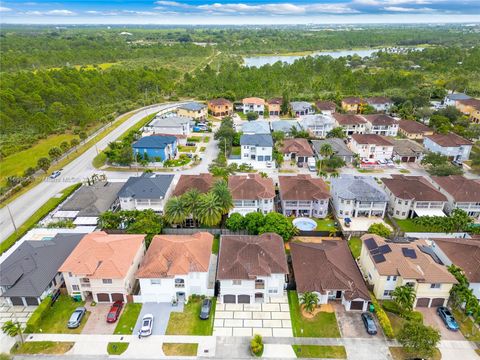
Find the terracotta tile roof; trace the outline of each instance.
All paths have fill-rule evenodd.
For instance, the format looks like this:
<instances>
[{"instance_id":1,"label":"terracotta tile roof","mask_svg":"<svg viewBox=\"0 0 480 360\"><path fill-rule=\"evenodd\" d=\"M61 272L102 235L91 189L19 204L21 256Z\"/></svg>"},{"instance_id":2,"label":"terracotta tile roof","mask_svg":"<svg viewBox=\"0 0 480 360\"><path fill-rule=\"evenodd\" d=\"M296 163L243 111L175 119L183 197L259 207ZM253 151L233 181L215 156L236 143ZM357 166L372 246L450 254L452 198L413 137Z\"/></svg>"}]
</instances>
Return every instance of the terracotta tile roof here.
<instances>
[{"instance_id":1,"label":"terracotta tile roof","mask_svg":"<svg viewBox=\"0 0 480 360\"><path fill-rule=\"evenodd\" d=\"M395 119L385 114L373 114L369 115L363 115L364 118L373 125L381 126L384 125L393 125L397 123Z\"/></svg>"},{"instance_id":2,"label":"terracotta tile roof","mask_svg":"<svg viewBox=\"0 0 480 360\"><path fill-rule=\"evenodd\" d=\"M136 273L136 278L170 278L176 275L185 275L191 272L208 272L213 240L213 235L206 232L199 232L192 235L156 235L153 239L141 264L139 269Z\"/></svg>"},{"instance_id":3,"label":"terracotta tile roof","mask_svg":"<svg viewBox=\"0 0 480 360\"><path fill-rule=\"evenodd\" d=\"M214 106L223 105L232 106L232 102L224 98L215 98L217 99L212 99L208 101L209 104Z\"/></svg>"},{"instance_id":4,"label":"terracotta tile roof","mask_svg":"<svg viewBox=\"0 0 480 360\"><path fill-rule=\"evenodd\" d=\"M249 98L244 98L242 101L243 104L248 104L263 105L265 104L265 100L261 98L255 97L247 97Z\"/></svg>"},{"instance_id":5,"label":"terracotta tile roof","mask_svg":"<svg viewBox=\"0 0 480 360\"><path fill-rule=\"evenodd\" d=\"M281 105L283 103L283 99L280 97L276 98L272 98L267 100L267 103L273 105Z\"/></svg>"},{"instance_id":6,"label":"terracotta tile roof","mask_svg":"<svg viewBox=\"0 0 480 360\"><path fill-rule=\"evenodd\" d=\"M411 120L400 120L399 123L399 128L408 133L413 134L422 134L426 132L432 132L434 131L427 126L417 121Z\"/></svg>"},{"instance_id":7,"label":"terracotta tile roof","mask_svg":"<svg viewBox=\"0 0 480 360\"><path fill-rule=\"evenodd\" d=\"M432 239L435 243L450 260L454 264L462 269L469 282L474 283L480 283L480 241L472 239L450 238L441 238L437 239Z\"/></svg>"},{"instance_id":8,"label":"terracotta tile roof","mask_svg":"<svg viewBox=\"0 0 480 360\"><path fill-rule=\"evenodd\" d=\"M384 97L370 97L366 99L366 102L369 104L378 104L393 103L393 102L390 98Z\"/></svg>"},{"instance_id":9,"label":"terracotta tile roof","mask_svg":"<svg viewBox=\"0 0 480 360\"><path fill-rule=\"evenodd\" d=\"M217 280L236 279L243 279L247 280L254 279L259 276L269 276L273 274L288 274L288 269L283 240L279 235L272 233L266 233L258 236L242 235L227 235L221 237L218 263L217 276Z\"/></svg>"},{"instance_id":10,"label":"terracotta tile roof","mask_svg":"<svg viewBox=\"0 0 480 360\"><path fill-rule=\"evenodd\" d=\"M214 183L215 179L210 173L204 173L197 175L181 175L173 193L172 196L179 196L191 189L197 189L200 193L204 193L208 192Z\"/></svg>"},{"instance_id":11,"label":"terracotta tile roof","mask_svg":"<svg viewBox=\"0 0 480 360\"><path fill-rule=\"evenodd\" d=\"M460 175L452 175L448 176L442 177L433 176L431 177L433 181L437 184L444 190L451 195L456 202L480 202L480 180L476 179L468 179Z\"/></svg>"},{"instance_id":12,"label":"terracotta tile roof","mask_svg":"<svg viewBox=\"0 0 480 360\"><path fill-rule=\"evenodd\" d=\"M71 272L77 275L85 275L86 277L102 279L107 278L123 279L127 274L131 266L135 256L143 245L145 235L115 234L109 234L102 231L86 234L77 246L59 269L60 272Z\"/></svg>"},{"instance_id":13,"label":"terracotta tile roof","mask_svg":"<svg viewBox=\"0 0 480 360\"><path fill-rule=\"evenodd\" d=\"M457 102L467 106L470 106L478 110L480 110L480 99L470 98L471 99L466 99L458 100Z\"/></svg>"},{"instance_id":14,"label":"terracotta tile roof","mask_svg":"<svg viewBox=\"0 0 480 360\"><path fill-rule=\"evenodd\" d=\"M392 179L385 178L381 178L386 187L397 197L405 200L428 201L447 201L446 196L432 186L424 177L418 176L392 175Z\"/></svg>"},{"instance_id":15,"label":"terracotta tile roof","mask_svg":"<svg viewBox=\"0 0 480 360\"><path fill-rule=\"evenodd\" d=\"M273 181L271 178L264 178L257 174L249 174L245 175L233 175L228 177L228 184L233 200L246 200L267 199L272 199L275 195L275 189Z\"/></svg>"},{"instance_id":16,"label":"terracotta tile roof","mask_svg":"<svg viewBox=\"0 0 480 360\"><path fill-rule=\"evenodd\" d=\"M358 144L373 144L381 146L393 146L393 145L386 137L374 134L353 134L352 137Z\"/></svg>"},{"instance_id":17,"label":"terracotta tile roof","mask_svg":"<svg viewBox=\"0 0 480 360\"><path fill-rule=\"evenodd\" d=\"M344 114L336 113L332 115L340 126L355 125L365 124L367 122L362 116L353 114Z\"/></svg>"},{"instance_id":18,"label":"terracotta tile roof","mask_svg":"<svg viewBox=\"0 0 480 360\"><path fill-rule=\"evenodd\" d=\"M424 254L418 247L418 245L428 245L425 240L418 239L413 242L405 243L399 243L387 242L380 236L372 234L366 234L361 237L362 243L369 239L374 239L378 247L388 244L391 249L391 252L384 254L385 261L378 263L373 262L376 269L381 276L398 275L405 279L414 279L421 283L456 283L456 279L448 271L444 266L436 263L431 256ZM404 256L402 249L409 249L416 252L416 259ZM373 260L372 254L368 253L368 256Z\"/></svg>"},{"instance_id":19,"label":"terracotta tile roof","mask_svg":"<svg viewBox=\"0 0 480 360\"><path fill-rule=\"evenodd\" d=\"M327 186L323 180L319 178L313 178L309 175L305 174L306 175L288 176L279 176L279 184L280 196L282 200L303 200L326 199L330 199L330 194Z\"/></svg>"},{"instance_id":20,"label":"terracotta tile roof","mask_svg":"<svg viewBox=\"0 0 480 360\"><path fill-rule=\"evenodd\" d=\"M336 107L336 106L335 102L331 101L317 101L315 104L316 108L320 110L324 110L335 111Z\"/></svg>"},{"instance_id":21,"label":"terracotta tile roof","mask_svg":"<svg viewBox=\"0 0 480 360\"><path fill-rule=\"evenodd\" d=\"M359 104L363 102L363 99L362 99L358 97L347 97L343 99L342 102L348 104Z\"/></svg>"},{"instance_id":22,"label":"terracotta tile roof","mask_svg":"<svg viewBox=\"0 0 480 360\"><path fill-rule=\"evenodd\" d=\"M301 138L296 139L287 139L283 140L283 145L280 151L284 154L288 154L293 153L297 154L299 156L313 156L314 154L312 149L307 139Z\"/></svg>"},{"instance_id":23,"label":"terracotta tile roof","mask_svg":"<svg viewBox=\"0 0 480 360\"><path fill-rule=\"evenodd\" d=\"M443 147L458 147L464 145L472 145L472 142L456 134L452 133L447 133L449 134L440 134L426 135L426 139L427 138L434 142Z\"/></svg>"},{"instance_id":24,"label":"terracotta tile roof","mask_svg":"<svg viewBox=\"0 0 480 360\"><path fill-rule=\"evenodd\" d=\"M315 291L324 294L328 291L344 291L344 295L347 300L353 300L359 298L369 300L370 296L362 275L353 258L345 240L325 240L320 243L306 243L294 241L290 243L290 247L294 273L297 290L300 293Z\"/></svg>"}]
</instances>

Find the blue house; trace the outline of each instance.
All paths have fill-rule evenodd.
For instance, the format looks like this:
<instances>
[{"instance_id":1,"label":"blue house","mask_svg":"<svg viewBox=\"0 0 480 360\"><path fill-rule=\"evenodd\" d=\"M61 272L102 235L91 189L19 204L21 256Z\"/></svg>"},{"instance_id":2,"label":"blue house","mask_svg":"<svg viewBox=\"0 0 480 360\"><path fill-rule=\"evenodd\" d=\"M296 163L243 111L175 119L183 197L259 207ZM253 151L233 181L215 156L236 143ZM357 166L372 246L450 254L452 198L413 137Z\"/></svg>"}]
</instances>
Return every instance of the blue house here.
<instances>
[{"instance_id":1,"label":"blue house","mask_svg":"<svg viewBox=\"0 0 480 360\"><path fill-rule=\"evenodd\" d=\"M137 141L132 145L134 158L139 160L144 158L146 154L149 161L153 162L154 161L159 158L163 161L175 158L177 151L177 138L174 136L152 135L143 137Z\"/></svg>"}]
</instances>

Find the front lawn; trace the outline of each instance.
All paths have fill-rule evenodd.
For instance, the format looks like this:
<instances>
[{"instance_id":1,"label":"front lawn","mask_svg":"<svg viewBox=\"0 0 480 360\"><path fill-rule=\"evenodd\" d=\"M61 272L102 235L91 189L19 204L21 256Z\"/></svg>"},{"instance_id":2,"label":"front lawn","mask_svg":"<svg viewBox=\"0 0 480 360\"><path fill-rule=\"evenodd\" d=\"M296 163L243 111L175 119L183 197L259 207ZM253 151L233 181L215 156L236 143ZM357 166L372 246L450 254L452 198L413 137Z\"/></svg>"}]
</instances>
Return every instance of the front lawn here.
<instances>
[{"instance_id":1,"label":"front lawn","mask_svg":"<svg viewBox=\"0 0 480 360\"><path fill-rule=\"evenodd\" d=\"M453 314L456 320L459 325L461 332L466 339L470 341L480 342L480 331L475 325L471 318L466 316L460 309L453 310Z\"/></svg>"},{"instance_id":2,"label":"front lawn","mask_svg":"<svg viewBox=\"0 0 480 360\"><path fill-rule=\"evenodd\" d=\"M140 314L142 307L142 303L127 303L119 319L115 329L114 334L124 335L128 335L132 334L137 320Z\"/></svg>"},{"instance_id":3,"label":"front lawn","mask_svg":"<svg viewBox=\"0 0 480 360\"><path fill-rule=\"evenodd\" d=\"M385 311L390 321L393 331L395 337L397 337L399 332L402 328L406 321L405 319L397 315L387 311Z\"/></svg>"},{"instance_id":4,"label":"front lawn","mask_svg":"<svg viewBox=\"0 0 480 360\"><path fill-rule=\"evenodd\" d=\"M348 240L348 245L352 254L355 259L359 258L360 256L361 251L362 243L361 239L358 237L351 237L349 241Z\"/></svg>"},{"instance_id":5,"label":"front lawn","mask_svg":"<svg viewBox=\"0 0 480 360\"><path fill-rule=\"evenodd\" d=\"M394 360L408 360L413 358L411 354L409 354L401 347L389 347L389 350ZM439 360L442 358L441 353L438 349L435 349L435 351L433 357L429 358L429 360Z\"/></svg>"},{"instance_id":6,"label":"front lawn","mask_svg":"<svg viewBox=\"0 0 480 360\"><path fill-rule=\"evenodd\" d=\"M178 151L181 152L188 152L192 153L196 151L196 146L185 146L179 145L178 147Z\"/></svg>"},{"instance_id":7,"label":"front lawn","mask_svg":"<svg viewBox=\"0 0 480 360\"><path fill-rule=\"evenodd\" d=\"M413 219L395 219L395 221L403 232L442 232L441 230L434 227L431 227L419 225L414 222Z\"/></svg>"},{"instance_id":8,"label":"front lawn","mask_svg":"<svg viewBox=\"0 0 480 360\"><path fill-rule=\"evenodd\" d=\"M64 342L42 341L34 341L30 342L25 342L22 344L17 343L11 350L11 354L64 354L72 348L74 344L73 342Z\"/></svg>"},{"instance_id":9,"label":"front lawn","mask_svg":"<svg viewBox=\"0 0 480 360\"><path fill-rule=\"evenodd\" d=\"M344 346L333 346L311 345L291 345L294 351L298 358L322 358L343 359L347 359L346 351Z\"/></svg>"},{"instance_id":10,"label":"front lawn","mask_svg":"<svg viewBox=\"0 0 480 360\"><path fill-rule=\"evenodd\" d=\"M197 354L198 348L198 344L196 343L163 343L162 348L163 351L166 356L196 356Z\"/></svg>"},{"instance_id":11,"label":"front lawn","mask_svg":"<svg viewBox=\"0 0 480 360\"><path fill-rule=\"evenodd\" d=\"M184 308L183 312L171 312L165 335L203 335L208 336L212 334L214 317L216 304L216 298L212 298L212 306L209 320L201 320L199 317L202 301L201 297L196 296L190 298Z\"/></svg>"},{"instance_id":12,"label":"front lawn","mask_svg":"<svg viewBox=\"0 0 480 360\"><path fill-rule=\"evenodd\" d=\"M329 338L340 337L340 333L338 327L336 317L334 312L331 313L323 312L318 313L313 319L307 319L302 316L299 302L296 291L288 291L288 297L293 333L295 337L325 337Z\"/></svg>"},{"instance_id":13,"label":"front lawn","mask_svg":"<svg viewBox=\"0 0 480 360\"><path fill-rule=\"evenodd\" d=\"M187 142L200 142L202 139L202 137L198 136L192 136L187 138Z\"/></svg>"},{"instance_id":14,"label":"front lawn","mask_svg":"<svg viewBox=\"0 0 480 360\"><path fill-rule=\"evenodd\" d=\"M107 347L107 351L109 355L120 355L126 351L129 345L129 343L123 342L109 342Z\"/></svg>"},{"instance_id":15,"label":"front lawn","mask_svg":"<svg viewBox=\"0 0 480 360\"><path fill-rule=\"evenodd\" d=\"M317 224L317 226L316 230L319 231L329 231L336 230L335 223L335 221L336 220L327 218L323 219L313 218L313 220L315 220Z\"/></svg>"}]
</instances>

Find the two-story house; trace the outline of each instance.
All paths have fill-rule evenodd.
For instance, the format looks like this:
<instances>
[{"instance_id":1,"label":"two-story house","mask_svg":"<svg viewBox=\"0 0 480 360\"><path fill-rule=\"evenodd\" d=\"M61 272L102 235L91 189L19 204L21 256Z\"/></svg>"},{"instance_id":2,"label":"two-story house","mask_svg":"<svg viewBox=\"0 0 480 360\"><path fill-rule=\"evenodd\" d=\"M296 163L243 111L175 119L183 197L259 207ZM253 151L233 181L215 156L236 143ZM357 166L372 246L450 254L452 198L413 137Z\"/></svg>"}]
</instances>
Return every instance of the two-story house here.
<instances>
[{"instance_id":1,"label":"two-story house","mask_svg":"<svg viewBox=\"0 0 480 360\"><path fill-rule=\"evenodd\" d=\"M444 105L447 106L456 106L458 100L466 100L471 98L471 97L463 93L450 93L452 94L447 94L444 99Z\"/></svg>"},{"instance_id":2,"label":"two-story house","mask_svg":"<svg viewBox=\"0 0 480 360\"><path fill-rule=\"evenodd\" d=\"M292 135L292 129L299 131L303 130L302 129L298 121L296 120L277 120L279 121L274 121L270 122L272 132L280 131L282 132L288 137Z\"/></svg>"},{"instance_id":3,"label":"two-story house","mask_svg":"<svg viewBox=\"0 0 480 360\"><path fill-rule=\"evenodd\" d=\"M382 161L389 159L392 159L393 153L393 144L385 137L379 135L371 134L353 134L349 146L354 153L358 154L361 160L369 162Z\"/></svg>"},{"instance_id":4,"label":"two-story house","mask_svg":"<svg viewBox=\"0 0 480 360\"><path fill-rule=\"evenodd\" d=\"M300 126L311 134L316 137L326 137L327 133L333 129L335 125L335 121L333 117L329 115L319 114L315 114L313 115L308 115L302 116L299 122Z\"/></svg>"},{"instance_id":5,"label":"two-story house","mask_svg":"<svg viewBox=\"0 0 480 360\"><path fill-rule=\"evenodd\" d=\"M249 98L244 98L242 101L242 110L244 114L246 114L252 112L256 113L259 115L263 115L265 110L265 100L261 98L255 97L247 97Z\"/></svg>"},{"instance_id":6,"label":"two-story house","mask_svg":"<svg viewBox=\"0 0 480 360\"><path fill-rule=\"evenodd\" d=\"M456 104L456 108L465 115L469 116L469 117L474 113L480 110L480 99L470 98L472 99L461 100L457 101Z\"/></svg>"},{"instance_id":7,"label":"two-story house","mask_svg":"<svg viewBox=\"0 0 480 360\"><path fill-rule=\"evenodd\" d=\"M159 162L174 159L177 153L177 139L175 136L161 135L152 135L150 136L144 136L132 144L133 154L134 161L146 160L150 162Z\"/></svg>"},{"instance_id":8,"label":"two-story house","mask_svg":"<svg viewBox=\"0 0 480 360\"><path fill-rule=\"evenodd\" d=\"M458 162L462 162L469 159L470 154L472 147L472 142L454 133L450 133L446 134L436 134L425 136L423 143L426 149L432 152L441 154L447 156L448 158Z\"/></svg>"},{"instance_id":9,"label":"two-story house","mask_svg":"<svg viewBox=\"0 0 480 360\"><path fill-rule=\"evenodd\" d=\"M274 211L275 187L272 178L263 178L260 174L254 173L244 175L233 175L228 177L228 186L234 202L234 207L229 213L239 213L243 215L253 212L260 212L264 214Z\"/></svg>"},{"instance_id":10,"label":"two-story house","mask_svg":"<svg viewBox=\"0 0 480 360\"><path fill-rule=\"evenodd\" d=\"M96 302L128 301L128 296L132 294L135 283L135 274L145 253L145 235L121 234L109 234L102 231L86 234L58 270L63 276L68 294L73 297L79 297L83 300L90 299Z\"/></svg>"},{"instance_id":11,"label":"two-story house","mask_svg":"<svg viewBox=\"0 0 480 360\"><path fill-rule=\"evenodd\" d=\"M399 219L403 219L412 218L416 216L445 216L443 210L447 202L446 196L436 189L428 180L423 177L419 176L391 175L392 178L382 178L384 188L390 199L388 209L390 214Z\"/></svg>"},{"instance_id":12,"label":"two-story house","mask_svg":"<svg viewBox=\"0 0 480 360\"><path fill-rule=\"evenodd\" d=\"M275 167L275 163L273 161L273 140L271 135L267 134L253 134L251 135L242 135L240 139L241 153L240 163L246 163L258 169Z\"/></svg>"},{"instance_id":13,"label":"two-story house","mask_svg":"<svg viewBox=\"0 0 480 360\"><path fill-rule=\"evenodd\" d=\"M120 206L122 210L140 210L151 209L159 213L163 213L164 206L172 191L172 182L175 175L149 173L145 173L138 177L130 177L119 192L118 195L120 202Z\"/></svg>"},{"instance_id":14,"label":"two-story house","mask_svg":"<svg viewBox=\"0 0 480 360\"><path fill-rule=\"evenodd\" d=\"M175 116L167 115L159 115L152 120L148 125L144 126L143 131L143 135L180 135L189 136L191 132L194 122L191 117L186 117L174 115Z\"/></svg>"},{"instance_id":15,"label":"two-story house","mask_svg":"<svg viewBox=\"0 0 480 360\"><path fill-rule=\"evenodd\" d=\"M191 118L196 121L204 121L207 117L208 114L207 105L201 103L195 102L189 102L179 106L177 109L177 114L178 116L187 117Z\"/></svg>"},{"instance_id":16,"label":"two-story house","mask_svg":"<svg viewBox=\"0 0 480 360\"><path fill-rule=\"evenodd\" d=\"M433 135L434 131L427 126L417 121L413 120L401 120L398 122L399 126L398 132L409 139L414 140L423 140L424 136Z\"/></svg>"},{"instance_id":17,"label":"two-story house","mask_svg":"<svg viewBox=\"0 0 480 360\"><path fill-rule=\"evenodd\" d=\"M307 115L314 114L314 110L312 106L309 102L301 101L293 101L289 103L290 109L292 115L297 117Z\"/></svg>"},{"instance_id":18,"label":"two-story house","mask_svg":"<svg viewBox=\"0 0 480 360\"><path fill-rule=\"evenodd\" d=\"M212 116L219 118L221 118L227 116L231 116L233 113L233 103L230 101L226 99L222 98L218 98L216 99L212 99L207 102L208 110Z\"/></svg>"},{"instance_id":19,"label":"two-story house","mask_svg":"<svg viewBox=\"0 0 480 360\"><path fill-rule=\"evenodd\" d=\"M215 272L216 262L212 260L211 250L214 236L206 232L200 232L190 235L155 235L136 273L136 277L139 281L140 287L140 294L134 297L136 302L169 302L173 300L183 302L193 295L213 296L214 290L214 281L209 282L209 272Z\"/></svg>"},{"instance_id":20,"label":"two-story house","mask_svg":"<svg viewBox=\"0 0 480 360\"><path fill-rule=\"evenodd\" d=\"M297 138L293 139L283 139L281 149L278 151L283 154L284 161L293 161L300 164L307 164L309 159L313 159L314 153L307 139L301 138Z\"/></svg>"},{"instance_id":21,"label":"two-story house","mask_svg":"<svg viewBox=\"0 0 480 360\"><path fill-rule=\"evenodd\" d=\"M385 114L373 114L371 115L363 115L363 118L367 121L366 125L366 129L367 133L385 136L390 136L394 137L397 136L398 130L398 122L393 118Z\"/></svg>"},{"instance_id":22,"label":"two-story house","mask_svg":"<svg viewBox=\"0 0 480 360\"><path fill-rule=\"evenodd\" d=\"M338 218L370 217L374 216L382 218L385 216L388 202L389 200L388 196L382 187L370 176L357 176L345 174L337 178L331 178L331 195L333 208Z\"/></svg>"},{"instance_id":23,"label":"two-story house","mask_svg":"<svg viewBox=\"0 0 480 360\"><path fill-rule=\"evenodd\" d=\"M354 134L362 134L366 133L366 126L367 122L362 116L353 114L348 114L334 113L333 116L335 120L336 127L341 127L344 129L346 136L350 136Z\"/></svg>"},{"instance_id":24,"label":"two-story house","mask_svg":"<svg viewBox=\"0 0 480 360\"><path fill-rule=\"evenodd\" d=\"M328 207L330 195L328 188L324 181L319 178L312 178L311 175L304 174L293 176L279 176L279 187L282 212L285 216L325 218L328 213Z\"/></svg>"},{"instance_id":25,"label":"two-story house","mask_svg":"<svg viewBox=\"0 0 480 360\"><path fill-rule=\"evenodd\" d=\"M335 102L331 101L317 101L315 104L316 107L319 112L326 115L331 115L336 112L336 106Z\"/></svg>"},{"instance_id":26,"label":"two-story house","mask_svg":"<svg viewBox=\"0 0 480 360\"><path fill-rule=\"evenodd\" d=\"M359 263L361 269L369 284L373 285L373 293L377 299L391 299L393 291L399 286L407 285L412 287L415 291L415 298L414 307L434 307L445 306L450 295L450 291L456 280L443 265L439 264L428 252L428 244L423 240L386 242L384 238L373 234L366 234L361 237L362 245Z\"/></svg>"},{"instance_id":27,"label":"two-story house","mask_svg":"<svg viewBox=\"0 0 480 360\"><path fill-rule=\"evenodd\" d=\"M232 303L242 304L269 303L272 298L283 297L288 273L288 268L283 240L277 233L265 233L259 236L239 235L222 235L220 241L217 274L219 285L218 301L225 304Z\"/></svg>"},{"instance_id":28,"label":"two-story house","mask_svg":"<svg viewBox=\"0 0 480 360\"><path fill-rule=\"evenodd\" d=\"M342 109L346 112L353 113L359 113L361 109L361 107L365 102L364 100L358 97L347 97L342 100L341 105Z\"/></svg>"},{"instance_id":29,"label":"two-story house","mask_svg":"<svg viewBox=\"0 0 480 360\"><path fill-rule=\"evenodd\" d=\"M366 98L365 100L367 104L375 109L375 111L380 112L385 112L389 111L394 104L392 100L390 98L384 97L369 97L371 98Z\"/></svg>"},{"instance_id":30,"label":"two-story house","mask_svg":"<svg viewBox=\"0 0 480 360\"><path fill-rule=\"evenodd\" d=\"M272 98L268 100L267 99L268 113L271 116L279 116L281 113L281 108L283 101L283 99L278 97L279 98Z\"/></svg>"},{"instance_id":31,"label":"two-story house","mask_svg":"<svg viewBox=\"0 0 480 360\"><path fill-rule=\"evenodd\" d=\"M258 120L256 121L250 121L246 122L241 125L241 131L244 135L265 134L270 134L270 128L269 123L263 120Z\"/></svg>"}]
</instances>

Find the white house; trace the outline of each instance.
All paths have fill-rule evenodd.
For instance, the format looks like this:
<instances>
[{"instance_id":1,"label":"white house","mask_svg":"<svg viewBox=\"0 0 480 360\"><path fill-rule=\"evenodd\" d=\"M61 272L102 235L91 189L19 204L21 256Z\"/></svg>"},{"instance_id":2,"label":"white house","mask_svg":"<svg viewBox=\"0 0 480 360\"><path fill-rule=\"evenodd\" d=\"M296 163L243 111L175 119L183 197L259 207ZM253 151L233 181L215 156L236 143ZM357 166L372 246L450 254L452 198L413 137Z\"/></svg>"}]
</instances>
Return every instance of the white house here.
<instances>
[{"instance_id":1,"label":"white house","mask_svg":"<svg viewBox=\"0 0 480 360\"><path fill-rule=\"evenodd\" d=\"M350 136L354 134L362 134L366 133L367 122L362 116L354 114L348 114L334 113L333 116L335 120L335 125L344 129L346 136Z\"/></svg>"},{"instance_id":2,"label":"white house","mask_svg":"<svg viewBox=\"0 0 480 360\"><path fill-rule=\"evenodd\" d=\"M273 140L271 135L267 134L254 134L250 135L242 135L240 139L241 153L240 159L230 157L229 162L234 162L238 164L248 164L256 169L273 168L275 167L275 163L273 160Z\"/></svg>"},{"instance_id":3,"label":"white house","mask_svg":"<svg viewBox=\"0 0 480 360\"><path fill-rule=\"evenodd\" d=\"M326 137L327 133L333 129L335 125L335 120L331 115L319 114L315 114L313 115L307 115L301 116L299 123L302 128L317 137Z\"/></svg>"},{"instance_id":4,"label":"white house","mask_svg":"<svg viewBox=\"0 0 480 360\"><path fill-rule=\"evenodd\" d=\"M135 302L169 302L173 300L182 301L187 300L192 295L214 296L214 274L209 281L209 273L215 273L216 263L216 258L211 252L213 237L209 232L199 232L191 235L155 235L136 274L140 287L140 293L134 297Z\"/></svg>"},{"instance_id":5,"label":"white house","mask_svg":"<svg viewBox=\"0 0 480 360\"><path fill-rule=\"evenodd\" d=\"M371 106L378 112L385 112L389 111L394 104L392 100L388 98L384 97L371 97L365 99L366 103Z\"/></svg>"},{"instance_id":6,"label":"white house","mask_svg":"<svg viewBox=\"0 0 480 360\"><path fill-rule=\"evenodd\" d=\"M444 155L453 160L458 162L462 162L469 159L470 154L472 147L472 142L469 141L454 133L450 133L446 134L436 134L425 136L423 143L425 148L430 151Z\"/></svg>"},{"instance_id":7,"label":"white house","mask_svg":"<svg viewBox=\"0 0 480 360\"><path fill-rule=\"evenodd\" d=\"M371 115L363 115L364 119L367 121L366 126L366 132L369 134L374 134L378 135L395 137L397 135L399 127L399 123L393 118L385 114L373 114Z\"/></svg>"},{"instance_id":8,"label":"white house","mask_svg":"<svg viewBox=\"0 0 480 360\"><path fill-rule=\"evenodd\" d=\"M263 115L263 114L265 110L265 100L257 97L250 97L248 98L244 98L242 101L242 110L244 114L246 114L250 112L254 112L260 114L258 115Z\"/></svg>"},{"instance_id":9,"label":"white house","mask_svg":"<svg viewBox=\"0 0 480 360\"><path fill-rule=\"evenodd\" d=\"M288 273L288 266L282 237L274 233L265 233L259 236L241 235L222 235L220 242L217 276L219 286L218 302L223 303L236 303L240 304L269 303L272 298L283 297L286 286L286 277Z\"/></svg>"},{"instance_id":10,"label":"white house","mask_svg":"<svg viewBox=\"0 0 480 360\"><path fill-rule=\"evenodd\" d=\"M456 106L458 100L467 100L471 98L471 97L463 93L450 93L452 94L447 94L444 99L444 105L447 106Z\"/></svg>"},{"instance_id":11,"label":"white house","mask_svg":"<svg viewBox=\"0 0 480 360\"><path fill-rule=\"evenodd\" d=\"M234 202L234 207L229 214L238 213L245 215L252 212L260 212L264 214L274 211L275 187L272 178L263 178L260 174L254 173L244 175L233 175L228 177L228 186Z\"/></svg>"},{"instance_id":12,"label":"white house","mask_svg":"<svg viewBox=\"0 0 480 360\"><path fill-rule=\"evenodd\" d=\"M174 135L182 135L189 136L191 132L194 123L193 118L189 117L173 115L157 115L148 125L144 126L143 131L143 136L159 134Z\"/></svg>"},{"instance_id":13,"label":"white house","mask_svg":"<svg viewBox=\"0 0 480 360\"><path fill-rule=\"evenodd\" d=\"M393 144L386 138L379 135L371 134L353 134L351 140L349 144L350 149L355 153L359 155L360 159L366 161L375 161L391 159L393 155Z\"/></svg>"}]
</instances>

